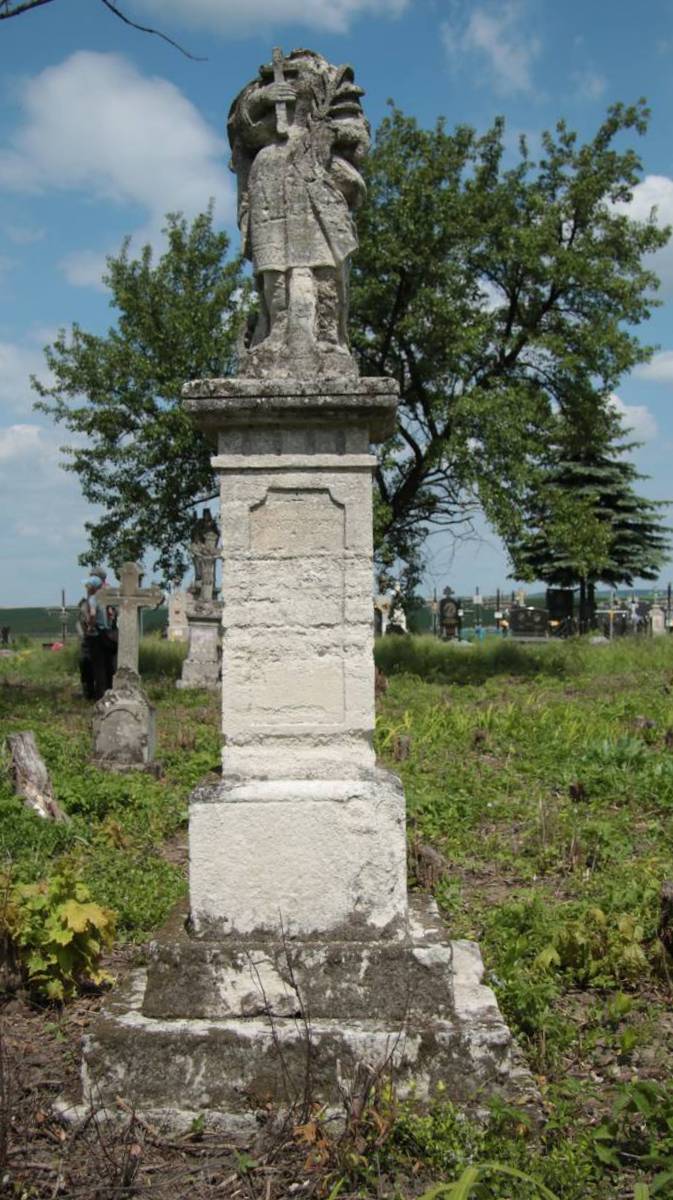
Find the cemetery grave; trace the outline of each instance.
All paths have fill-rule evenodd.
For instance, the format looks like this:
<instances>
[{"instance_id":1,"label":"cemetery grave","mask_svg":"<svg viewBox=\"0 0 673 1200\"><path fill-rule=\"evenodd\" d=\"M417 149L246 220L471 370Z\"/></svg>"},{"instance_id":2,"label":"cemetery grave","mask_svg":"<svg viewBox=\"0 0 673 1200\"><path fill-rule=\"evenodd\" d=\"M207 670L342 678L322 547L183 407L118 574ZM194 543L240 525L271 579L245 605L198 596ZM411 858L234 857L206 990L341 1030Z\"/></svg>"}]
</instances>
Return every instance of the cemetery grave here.
<instances>
[{"instance_id":1,"label":"cemetery grave","mask_svg":"<svg viewBox=\"0 0 673 1200\"><path fill-rule=\"evenodd\" d=\"M651 1181L669 1169L673 1022L671 1017L670 962L663 955L661 886L671 876L673 780L673 648L667 639L628 639L607 646L488 643L467 656L431 639L381 639L376 655L390 682L378 705L377 746L380 760L402 775L409 807L410 879L414 891L433 891L452 935L479 939L492 984L542 1091L544 1107L540 1144L518 1110L496 1110L485 1130L460 1119L440 1094L427 1117L384 1094L372 1095L349 1139L322 1128L315 1112L286 1130L271 1152L255 1142L232 1151L208 1126L177 1136L139 1124L126 1112L116 1133L64 1126L50 1106L63 1089L76 1084L80 1037L87 1032L103 997L86 987L61 1006L9 985L2 1009L5 1071L13 1086L7 1167L28 1196L52 1196L60 1176L63 1196L91 1196L91 1178L101 1179L99 1195L112 1196L125 1170L140 1195L287 1197L293 1184L307 1182L307 1194L352 1196L416 1197L437 1181L457 1179L470 1162L496 1161L530 1174L562 1200L632 1197L635 1181ZM72 819L67 825L46 824L12 797L4 776L0 785L0 845L18 883L76 874L90 889L92 901L116 912L116 938L102 965L120 981L143 954L143 946L184 890L186 797L191 787L218 763L218 705L208 691L175 692L182 648L145 639L140 664L145 688L157 710L158 754L164 765L164 777L109 775L88 765L90 708L75 695L77 680L73 657L44 655L39 646L0 664L0 735L31 727L49 769L56 798ZM531 1200L541 1194L532 1185L492 1176L485 1196ZM168 666L155 674L160 655Z\"/></svg>"}]
</instances>

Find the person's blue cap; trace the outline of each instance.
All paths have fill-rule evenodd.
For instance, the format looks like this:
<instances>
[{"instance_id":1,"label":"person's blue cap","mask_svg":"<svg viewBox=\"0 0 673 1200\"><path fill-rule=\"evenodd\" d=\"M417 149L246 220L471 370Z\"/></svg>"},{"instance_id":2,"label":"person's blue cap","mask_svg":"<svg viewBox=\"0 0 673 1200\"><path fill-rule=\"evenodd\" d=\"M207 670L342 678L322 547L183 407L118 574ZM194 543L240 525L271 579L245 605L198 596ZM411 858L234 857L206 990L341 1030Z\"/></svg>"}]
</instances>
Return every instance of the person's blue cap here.
<instances>
[{"instance_id":1,"label":"person's blue cap","mask_svg":"<svg viewBox=\"0 0 673 1200\"><path fill-rule=\"evenodd\" d=\"M82 580L82 584L85 586L91 586L96 588L100 588L103 584L104 581L98 576L90 576Z\"/></svg>"}]
</instances>

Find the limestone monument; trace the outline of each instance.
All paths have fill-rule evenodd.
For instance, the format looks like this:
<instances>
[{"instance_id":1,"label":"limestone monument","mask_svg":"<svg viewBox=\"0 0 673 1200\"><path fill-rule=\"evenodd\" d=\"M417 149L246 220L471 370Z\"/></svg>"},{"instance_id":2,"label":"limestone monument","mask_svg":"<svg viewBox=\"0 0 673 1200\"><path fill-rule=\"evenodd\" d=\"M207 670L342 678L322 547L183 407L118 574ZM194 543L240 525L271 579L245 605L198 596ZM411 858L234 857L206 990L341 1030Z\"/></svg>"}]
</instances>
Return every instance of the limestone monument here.
<instances>
[{"instance_id":1,"label":"limestone monument","mask_svg":"<svg viewBox=\"0 0 673 1200\"><path fill-rule=\"evenodd\" d=\"M181 688L201 687L215 689L219 688L221 679L221 643L222 601L217 598L215 585L216 565L219 554L219 529L210 511L207 507L195 523L190 549L194 564L194 581L189 590L189 598L186 610L189 634L189 648L177 686Z\"/></svg>"},{"instance_id":2,"label":"limestone monument","mask_svg":"<svg viewBox=\"0 0 673 1200\"><path fill-rule=\"evenodd\" d=\"M95 704L93 718L94 763L110 770L144 769L152 763L155 751L155 712L142 688L138 670L139 654L139 614L142 607L158 607L164 599L163 592L157 587L141 588L141 569L136 563L126 562L120 570L121 587L106 587L98 592L100 604L116 606L118 614L118 643L117 666L112 688Z\"/></svg>"},{"instance_id":3,"label":"limestone monument","mask_svg":"<svg viewBox=\"0 0 673 1200\"><path fill-rule=\"evenodd\" d=\"M302 1097L309 1076L313 1100L339 1111L367 1073L392 1073L399 1091L427 1100L440 1082L454 1101L478 1100L501 1091L511 1099L529 1083L491 991L483 985L479 949L470 942L449 942L429 898L407 896L404 794L399 779L375 764L372 604L372 477L377 462L369 447L394 431L398 393L393 378L359 378L346 337L348 261L356 243L351 213L365 195L360 169L369 134L351 67L333 67L313 51L299 50L284 58L279 50L234 102L229 123L243 240L260 291L260 317L236 378L193 381L184 387L184 407L217 443L213 465L220 478L223 577L222 777L191 795L189 912L176 915L152 945L148 962L108 1004L85 1048L84 1098L112 1105L120 1094L139 1111L180 1126L202 1113L234 1134L255 1133L257 1113Z\"/></svg>"}]
</instances>

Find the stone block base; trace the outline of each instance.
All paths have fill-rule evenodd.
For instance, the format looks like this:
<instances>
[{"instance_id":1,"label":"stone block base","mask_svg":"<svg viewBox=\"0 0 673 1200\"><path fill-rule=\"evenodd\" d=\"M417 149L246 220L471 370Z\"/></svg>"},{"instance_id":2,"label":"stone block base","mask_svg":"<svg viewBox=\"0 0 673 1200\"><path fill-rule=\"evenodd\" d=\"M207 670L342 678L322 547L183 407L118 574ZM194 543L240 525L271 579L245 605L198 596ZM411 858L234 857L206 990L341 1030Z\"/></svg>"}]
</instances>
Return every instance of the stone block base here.
<instances>
[{"instance_id":1,"label":"stone block base","mask_svg":"<svg viewBox=\"0 0 673 1200\"><path fill-rule=\"evenodd\" d=\"M407 910L405 817L404 796L399 779L388 771L374 770L350 779L286 779L225 780L220 784L197 787L191 795L189 829L191 919L195 933L208 937L239 936L254 940L276 938L281 928L288 937L330 940L373 940L403 937Z\"/></svg>"},{"instance_id":2,"label":"stone block base","mask_svg":"<svg viewBox=\"0 0 673 1200\"><path fill-rule=\"evenodd\" d=\"M84 1043L83 1104L114 1111L118 1096L147 1118L174 1128L185 1128L200 1114L232 1136L253 1136L270 1112L280 1113L303 1101L308 1079L312 1099L336 1116L373 1072L392 1080L400 1097L412 1093L422 1103L431 1100L440 1084L445 1098L477 1108L497 1094L511 1102L536 1103L535 1089L489 988L483 984L483 968L476 944L446 940L431 900L412 905L406 940L383 947L355 942L250 944L192 938L175 927L151 947L149 970L138 971L110 1000Z\"/></svg>"}]
</instances>

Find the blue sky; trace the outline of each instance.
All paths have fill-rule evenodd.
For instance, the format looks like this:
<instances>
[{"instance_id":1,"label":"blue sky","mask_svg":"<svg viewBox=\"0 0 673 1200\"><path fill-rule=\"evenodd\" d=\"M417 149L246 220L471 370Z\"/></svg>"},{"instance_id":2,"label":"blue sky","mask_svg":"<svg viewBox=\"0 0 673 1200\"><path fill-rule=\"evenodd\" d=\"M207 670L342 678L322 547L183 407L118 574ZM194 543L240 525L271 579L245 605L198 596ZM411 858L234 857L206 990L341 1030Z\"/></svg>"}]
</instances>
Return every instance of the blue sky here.
<instances>
[{"instance_id":1,"label":"blue sky","mask_svg":"<svg viewBox=\"0 0 673 1200\"><path fill-rule=\"evenodd\" d=\"M83 523L90 514L74 479L60 469L58 449L67 434L32 410L31 371L45 378L42 349L59 327L76 321L91 331L104 331L113 316L99 282L106 252L117 252L125 234L159 245L163 214L174 209L194 215L214 196L217 217L236 241L233 177L228 170L224 126L230 101L274 46L310 46L336 62L351 62L367 94L364 105L375 128L390 98L425 125L444 114L450 126L466 122L483 130L497 113L505 115L512 153L523 131L535 150L541 132L562 116L586 138L593 134L610 102L647 96L653 112L649 133L637 141L645 172L633 200L633 214L644 218L656 204L661 223L673 222L673 3L669 0L630 1L472 0L126 0L124 11L136 21L157 26L208 61L192 63L162 41L127 28L96 0L54 0L33 12L0 23L3 71L0 127L0 605L55 603L64 585L70 601L79 597L82 572L75 560L84 546ZM651 478L641 489L652 498L673 499L673 245L656 255L664 303L640 336L660 347L652 363L621 382L616 400L643 445L636 462ZM507 560L496 539L482 528L482 540L452 545L444 534L430 540L427 587L451 584L458 592L489 591L506 582Z\"/></svg>"}]
</instances>

